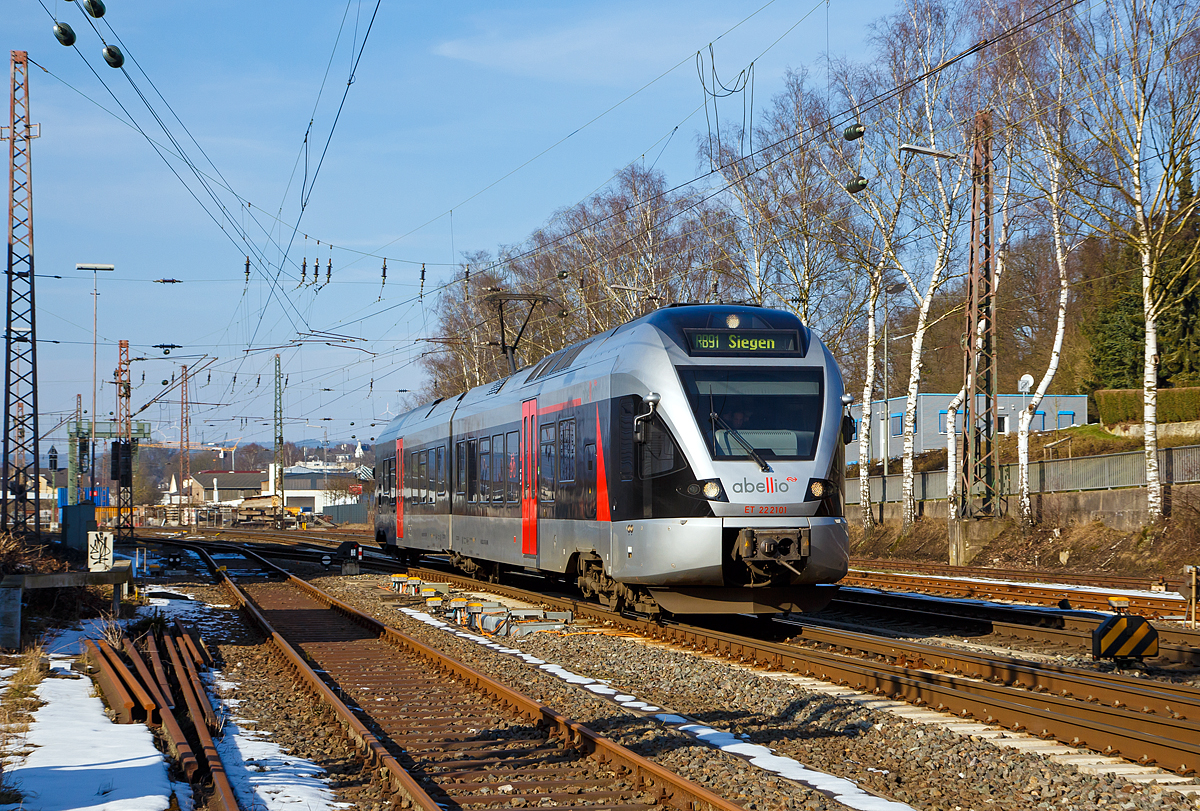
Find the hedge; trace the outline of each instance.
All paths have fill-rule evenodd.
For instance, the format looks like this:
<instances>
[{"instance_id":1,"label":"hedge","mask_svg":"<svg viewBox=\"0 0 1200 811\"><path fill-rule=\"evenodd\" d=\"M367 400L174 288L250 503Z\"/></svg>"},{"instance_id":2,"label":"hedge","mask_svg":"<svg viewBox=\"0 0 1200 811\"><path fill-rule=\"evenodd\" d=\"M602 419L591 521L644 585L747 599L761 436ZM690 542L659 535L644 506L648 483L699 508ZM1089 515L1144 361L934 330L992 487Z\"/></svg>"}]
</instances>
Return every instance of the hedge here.
<instances>
[{"instance_id":1,"label":"hedge","mask_svg":"<svg viewBox=\"0 0 1200 811\"><path fill-rule=\"evenodd\" d=\"M1118 423L1141 422L1143 418L1143 393L1141 389L1126 389L1122 390L1096 390L1094 396L1101 422L1106 425ZM1168 423L1200 420L1200 387L1159 389L1157 395L1157 423Z\"/></svg>"}]
</instances>

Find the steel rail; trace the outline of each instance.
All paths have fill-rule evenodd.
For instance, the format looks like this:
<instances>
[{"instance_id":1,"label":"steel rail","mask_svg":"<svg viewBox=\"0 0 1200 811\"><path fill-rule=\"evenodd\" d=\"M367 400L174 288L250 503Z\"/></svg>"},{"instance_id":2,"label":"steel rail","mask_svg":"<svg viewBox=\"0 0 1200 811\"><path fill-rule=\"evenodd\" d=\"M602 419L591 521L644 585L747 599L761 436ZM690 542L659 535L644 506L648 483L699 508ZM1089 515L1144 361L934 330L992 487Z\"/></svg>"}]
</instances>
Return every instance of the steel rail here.
<instances>
[{"instance_id":1,"label":"steel rail","mask_svg":"<svg viewBox=\"0 0 1200 811\"><path fill-rule=\"evenodd\" d=\"M1111 610L1107 594L1074 590L1057 590L1050 586L1025 583L985 582L974 579L960 579L931 575L852 571L839 582L843 586L908 591L927 594L940 594L972 599L1024 601L1044 605L1062 605L1065 601L1070 607L1104 611ZM1141 595L1127 595L1129 600L1129 612L1151 617L1182 613L1186 608L1186 602L1177 595L1173 598Z\"/></svg>"},{"instance_id":2,"label":"steel rail","mask_svg":"<svg viewBox=\"0 0 1200 811\"><path fill-rule=\"evenodd\" d=\"M643 636L770 669L800 673L964 716L1111 754L1186 774L1200 769L1200 724L1184 719L1165 718L1128 709L1137 690L1132 690L1119 708L1088 702L1088 686L1082 689L1083 701L914 667L926 661L911 655L905 658L895 640L875 641L876 646L897 649L891 661L881 652L876 654L883 662L750 638L681 624L657 624L647 620L613 613L591 603L550 597L508 586L482 583L435 570L415 569L411 572L429 580L457 583L466 588L484 590L522 600L540 602ZM831 639L838 635L837 647L852 650L864 635L822 629ZM1012 665L996 664L991 668L999 675Z\"/></svg>"},{"instance_id":3,"label":"steel rail","mask_svg":"<svg viewBox=\"0 0 1200 811\"><path fill-rule=\"evenodd\" d=\"M862 571L885 571L930 574L955 577L971 577L1032 582L1057 583L1129 590L1150 590L1154 586L1163 586L1172 591L1177 591L1184 581L1178 576L1143 577L1125 576L1103 573L1083 573L1038 569L1032 570L915 562L890 559L850 558L851 570Z\"/></svg>"},{"instance_id":4,"label":"steel rail","mask_svg":"<svg viewBox=\"0 0 1200 811\"><path fill-rule=\"evenodd\" d=\"M1108 616L1085 616L1031 611L1008 605L982 605L972 602L959 602L951 598L945 598L932 605L928 597L870 590L841 589L829 606L833 609L874 612L892 619L940 627L952 627L969 631L980 629L987 633L1069 647L1090 652L1092 647L1092 633ZM1159 660L1200 666L1200 633L1163 625L1154 625L1159 637Z\"/></svg>"},{"instance_id":5,"label":"steel rail","mask_svg":"<svg viewBox=\"0 0 1200 811\"><path fill-rule=\"evenodd\" d=\"M601 763L624 770L632 782L648 787L661 803L681 811L742 811L741 807L644 758L532 699L363 613L250 551L244 549L244 554L259 561L263 566L286 577L286 582L315 601L328 607L406 653L429 661L480 692L497 700L519 715L548 729L569 747L581 750ZM263 612L227 575L213 567L214 573L244 609L328 704L340 706L339 716L355 726L356 737L370 742L370 748L395 779L400 778L429 801L428 807L414 795L412 800L428 811L437 811L439 807L385 750L380 742L332 692L286 640L270 626ZM173 543L199 548L200 544Z\"/></svg>"}]
</instances>

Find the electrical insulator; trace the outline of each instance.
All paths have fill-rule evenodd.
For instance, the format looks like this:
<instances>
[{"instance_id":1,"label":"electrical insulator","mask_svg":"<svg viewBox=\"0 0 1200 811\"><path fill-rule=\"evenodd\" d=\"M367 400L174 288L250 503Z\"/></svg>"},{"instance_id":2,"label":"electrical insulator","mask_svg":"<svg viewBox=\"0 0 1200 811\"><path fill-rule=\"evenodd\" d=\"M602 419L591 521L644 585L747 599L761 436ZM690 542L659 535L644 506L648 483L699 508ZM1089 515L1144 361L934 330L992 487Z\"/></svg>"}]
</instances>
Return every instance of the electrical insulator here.
<instances>
[{"instance_id":1,"label":"electrical insulator","mask_svg":"<svg viewBox=\"0 0 1200 811\"><path fill-rule=\"evenodd\" d=\"M82 5L85 11L94 18L100 18L104 16L106 9L102 0L83 0Z\"/></svg>"},{"instance_id":2,"label":"electrical insulator","mask_svg":"<svg viewBox=\"0 0 1200 811\"><path fill-rule=\"evenodd\" d=\"M245 264L245 280L247 285L250 279L250 259L247 254Z\"/></svg>"},{"instance_id":3,"label":"electrical insulator","mask_svg":"<svg viewBox=\"0 0 1200 811\"><path fill-rule=\"evenodd\" d=\"M328 258L327 269L326 284L329 284L331 280L332 262L331 255L329 259Z\"/></svg>"},{"instance_id":4,"label":"electrical insulator","mask_svg":"<svg viewBox=\"0 0 1200 811\"><path fill-rule=\"evenodd\" d=\"M843 136L846 141L854 141L863 136L865 132L865 127L860 123L857 122L844 129Z\"/></svg>"},{"instance_id":5,"label":"electrical insulator","mask_svg":"<svg viewBox=\"0 0 1200 811\"><path fill-rule=\"evenodd\" d=\"M861 192L867 188L868 182L863 176L858 175L844 187L851 194L856 194Z\"/></svg>"},{"instance_id":6,"label":"electrical insulator","mask_svg":"<svg viewBox=\"0 0 1200 811\"><path fill-rule=\"evenodd\" d=\"M121 51L116 46L108 45L102 49L102 56L111 68L121 68L124 62L124 57Z\"/></svg>"},{"instance_id":7,"label":"electrical insulator","mask_svg":"<svg viewBox=\"0 0 1200 811\"><path fill-rule=\"evenodd\" d=\"M76 40L76 36L73 30L69 24L61 22L56 22L53 28L54 35L62 45L69 47L73 45Z\"/></svg>"}]
</instances>

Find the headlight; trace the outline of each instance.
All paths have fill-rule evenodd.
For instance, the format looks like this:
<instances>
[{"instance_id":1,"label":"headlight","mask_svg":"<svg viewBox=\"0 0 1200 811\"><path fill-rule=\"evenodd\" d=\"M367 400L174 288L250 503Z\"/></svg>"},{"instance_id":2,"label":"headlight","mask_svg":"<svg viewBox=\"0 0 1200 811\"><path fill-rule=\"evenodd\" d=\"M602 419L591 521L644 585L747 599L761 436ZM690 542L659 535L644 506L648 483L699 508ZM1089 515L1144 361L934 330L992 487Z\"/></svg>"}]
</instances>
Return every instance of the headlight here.
<instances>
[{"instance_id":1,"label":"headlight","mask_svg":"<svg viewBox=\"0 0 1200 811\"><path fill-rule=\"evenodd\" d=\"M678 492L692 498L724 502L728 499L719 479L700 480L690 483L684 487L680 487Z\"/></svg>"},{"instance_id":2,"label":"headlight","mask_svg":"<svg viewBox=\"0 0 1200 811\"><path fill-rule=\"evenodd\" d=\"M828 480L820 479L811 479L808 488L808 498L812 499L819 500L832 496L836 491L834 484Z\"/></svg>"}]
</instances>

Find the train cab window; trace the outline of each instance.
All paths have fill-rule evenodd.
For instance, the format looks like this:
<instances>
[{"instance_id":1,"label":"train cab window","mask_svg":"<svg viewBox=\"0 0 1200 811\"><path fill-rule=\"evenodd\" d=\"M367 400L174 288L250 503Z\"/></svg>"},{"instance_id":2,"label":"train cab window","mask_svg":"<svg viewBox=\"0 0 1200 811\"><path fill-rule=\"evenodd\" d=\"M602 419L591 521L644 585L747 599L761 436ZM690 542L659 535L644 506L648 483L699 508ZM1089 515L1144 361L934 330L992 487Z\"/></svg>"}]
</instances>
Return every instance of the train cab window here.
<instances>
[{"instance_id":1,"label":"train cab window","mask_svg":"<svg viewBox=\"0 0 1200 811\"><path fill-rule=\"evenodd\" d=\"M455 470L456 492L459 494L465 494L467 482L467 467L466 460L467 456L466 441L459 441L456 445Z\"/></svg>"},{"instance_id":2,"label":"train cab window","mask_svg":"<svg viewBox=\"0 0 1200 811\"><path fill-rule=\"evenodd\" d=\"M466 464L467 472L467 501L474 502L478 500L477 453L477 444L475 440L467 440Z\"/></svg>"},{"instance_id":3,"label":"train cab window","mask_svg":"<svg viewBox=\"0 0 1200 811\"><path fill-rule=\"evenodd\" d=\"M556 426L554 422L539 427L540 441L540 453L538 462L539 474L539 497L541 501L554 501L555 483L555 474Z\"/></svg>"},{"instance_id":4,"label":"train cab window","mask_svg":"<svg viewBox=\"0 0 1200 811\"><path fill-rule=\"evenodd\" d=\"M618 446L619 476L622 481L632 481L634 477L635 455L634 444L634 422L636 411L640 398L634 396L622 397L619 402L618 421Z\"/></svg>"},{"instance_id":5,"label":"train cab window","mask_svg":"<svg viewBox=\"0 0 1200 811\"><path fill-rule=\"evenodd\" d=\"M491 445L492 451L491 472L492 476L491 497L492 502L503 502L505 498L505 438L503 433L492 436Z\"/></svg>"},{"instance_id":6,"label":"train cab window","mask_svg":"<svg viewBox=\"0 0 1200 811\"><path fill-rule=\"evenodd\" d=\"M559 474L558 478L560 482L573 482L576 477L576 457L575 453L576 431L575 433L576 423L574 419L559 421Z\"/></svg>"},{"instance_id":7,"label":"train cab window","mask_svg":"<svg viewBox=\"0 0 1200 811\"><path fill-rule=\"evenodd\" d=\"M438 494L446 493L445 447L440 445L436 449L436 477L437 485L436 489Z\"/></svg>"},{"instance_id":8,"label":"train cab window","mask_svg":"<svg viewBox=\"0 0 1200 811\"><path fill-rule=\"evenodd\" d=\"M514 431L506 434L507 470L507 502L516 503L520 501L521 473L519 450L519 432Z\"/></svg>"},{"instance_id":9,"label":"train cab window","mask_svg":"<svg viewBox=\"0 0 1200 811\"><path fill-rule=\"evenodd\" d=\"M490 501L491 477L490 469L491 450L490 438L484 437L478 441L478 472L480 501Z\"/></svg>"},{"instance_id":10,"label":"train cab window","mask_svg":"<svg viewBox=\"0 0 1200 811\"><path fill-rule=\"evenodd\" d=\"M686 461L666 426L657 414L644 422L645 438L640 447L639 462L639 474L642 479L650 479L665 475L680 469L686 465Z\"/></svg>"}]
</instances>

